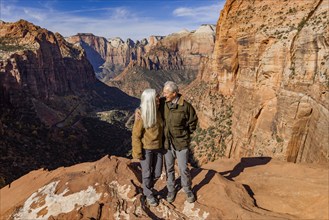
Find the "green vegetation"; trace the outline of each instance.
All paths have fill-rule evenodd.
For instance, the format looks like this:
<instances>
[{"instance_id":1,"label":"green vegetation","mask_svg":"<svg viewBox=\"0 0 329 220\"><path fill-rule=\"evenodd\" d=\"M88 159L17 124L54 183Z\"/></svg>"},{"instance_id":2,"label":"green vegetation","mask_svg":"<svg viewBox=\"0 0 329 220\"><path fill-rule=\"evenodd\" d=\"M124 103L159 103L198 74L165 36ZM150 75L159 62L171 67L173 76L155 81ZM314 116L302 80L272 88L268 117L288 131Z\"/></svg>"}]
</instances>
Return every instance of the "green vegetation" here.
<instances>
[{"instance_id":1,"label":"green vegetation","mask_svg":"<svg viewBox=\"0 0 329 220\"><path fill-rule=\"evenodd\" d=\"M306 23L306 19L304 17L300 23L299 23L297 28L299 32L302 28L303 28Z\"/></svg>"},{"instance_id":2,"label":"green vegetation","mask_svg":"<svg viewBox=\"0 0 329 220\"><path fill-rule=\"evenodd\" d=\"M283 142L283 139L277 135L276 136L276 141L279 143Z\"/></svg>"},{"instance_id":3,"label":"green vegetation","mask_svg":"<svg viewBox=\"0 0 329 220\"><path fill-rule=\"evenodd\" d=\"M19 50L23 50L27 48L23 45L19 45L18 40L19 39L14 38L0 37L0 50L2 51L11 52Z\"/></svg>"},{"instance_id":4,"label":"green vegetation","mask_svg":"<svg viewBox=\"0 0 329 220\"><path fill-rule=\"evenodd\" d=\"M194 156L192 159L192 164L200 165L198 163L201 159L202 162L213 161L223 156L224 156L227 147L226 145L227 139L231 136L232 132L231 130L233 110L229 100L225 99L221 94L213 94L208 97L214 105L219 106L218 108L213 108L212 111L214 112L213 117L214 124L206 129L198 127L192 136L192 143L191 143L194 154Z\"/></svg>"}]
</instances>

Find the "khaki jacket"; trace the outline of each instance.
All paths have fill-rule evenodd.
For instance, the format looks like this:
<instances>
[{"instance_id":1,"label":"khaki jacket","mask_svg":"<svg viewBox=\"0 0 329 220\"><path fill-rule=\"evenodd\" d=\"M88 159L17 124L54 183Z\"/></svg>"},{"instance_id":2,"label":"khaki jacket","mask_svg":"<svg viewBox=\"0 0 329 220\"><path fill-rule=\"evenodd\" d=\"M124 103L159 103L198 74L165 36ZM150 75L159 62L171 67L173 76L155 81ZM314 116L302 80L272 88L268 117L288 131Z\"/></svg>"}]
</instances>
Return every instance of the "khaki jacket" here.
<instances>
[{"instance_id":1,"label":"khaki jacket","mask_svg":"<svg viewBox=\"0 0 329 220\"><path fill-rule=\"evenodd\" d=\"M142 149L150 149L148 150L161 149L163 146L163 120L162 120L160 112L158 110L157 115L157 121L155 125L153 127L145 129L143 125L143 119L135 120L132 132L132 155L134 159L139 159L143 158Z\"/></svg>"},{"instance_id":2,"label":"khaki jacket","mask_svg":"<svg viewBox=\"0 0 329 220\"><path fill-rule=\"evenodd\" d=\"M176 105L172 106L171 107L171 103L167 102L163 99L160 100L160 110L165 123L165 130L164 128L165 139L164 148L167 149L169 148L169 139L172 142L176 150L182 150L188 148L191 140L190 136L196 128L198 122L198 118L194 109L191 104L184 100L183 96L179 95L179 99Z\"/></svg>"}]
</instances>

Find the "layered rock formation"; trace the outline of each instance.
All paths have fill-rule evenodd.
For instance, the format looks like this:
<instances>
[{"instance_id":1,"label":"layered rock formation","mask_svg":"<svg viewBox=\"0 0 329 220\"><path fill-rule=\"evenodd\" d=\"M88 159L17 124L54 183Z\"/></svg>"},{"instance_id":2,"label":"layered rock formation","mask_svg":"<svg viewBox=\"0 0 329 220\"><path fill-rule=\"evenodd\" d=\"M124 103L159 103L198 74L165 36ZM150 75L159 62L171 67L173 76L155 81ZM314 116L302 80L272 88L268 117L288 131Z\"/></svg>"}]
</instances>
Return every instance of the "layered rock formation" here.
<instances>
[{"instance_id":1,"label":"layered rock formation","mask_svg":"<svg viewBox=\"0 0 329 220\"><path fill-rule=\"evenodd\" d=\"M204 57L208 57L213 51L215 36L215 28L211 25L203 25L195 31L190 32L186 30L163 37L157 36L152 36L136 43L129 39L125 42L119 38L109 39L105 44L103 38L88 34L80 34L66 39L72 43L78 43L86 49L88 58L93 64L95 70L99 69L99 63L93 61L94 57L100 56L104 62L102 66L102 73L97 76L109 85L117 87L131 95L139 97L143 90L151 86L160 89L165 81L172 79L183 86L194 80L198 71L200 62ZM99 55L94 56L95 50Z\"/></svg>"},{"instance_id":2,"label":"layered rock formation","mask_svg":"<svg viewBox=\"0 0 329 220\"><path fill-rule=\"evenodd\" d=\"M95 79L93 69L81 47L76 47L70 44L60 35L34 25L23 20L13 23L1 22L0 27L0 136L0 188L28 172L41 167L52 169L62 166L96 159L109 153L123 156L127 155L131 147L129 126L124 125L138 104L138 100L129 96L118 89L109 87ZM113 147L119 142L123 147L119 149Z\"/></svg>"},{"instance_id":3,"label":"layered rock formation","mask_svg":"<svg viewBox=\"0 0 329 220\"><path fill-rule=\"evenodd\" d=\"M199 75L198 79L190 85L189 94L199 113L202 128L225 126L226 135L221 136L214 144L223 153L230 157L255 156L265 155L293 162L329 162L328 151L329 135L328 131L329 119L328 68L329 64L328 49L329 36L327 11L329 6L326 1L321 0L299 1L281 1L273 6L273 1L258 1L228 0L217 23L215 48L212 59L204 64L204 69Z\"/></svg>"},{"instance_id":4,"label":"layered rock formation","mask_svg":"<svg viewBox=\"0 0 329 220\"><path fill-rule=\"evenodd\" d=\"M81 33L76 35L66 38L67 41L73 44L81 46L86 52L88 59L92 64L98 78L105 82L121 73L128 65L132 61L136 60L138 56L139 57L143 56L146 51L147 51L156 44L158 40L164 38L160 36L151 36L148 40L143 38L142 42L138 41L135 42L128 38L125 43L120 37L108 39L106 39L103 37L99 37L94 35L90 33Z\"/></svg>"},{"instance_id":5,"label":"layered rock formation","mask_svg":"<svg viewBox=\"0 0 329 220\"><path fill-rule=\"evenodd\" d=\"M69 46L60 34L54 34L45 29L36 26L24 20L21 20L15 23L7 23L3 22L0 27L0 36L1 46L0 57L1 85L0 83L1 99L5 102L9 102L14 103L14 96L20 93L30 94L34 97L46 100L55 95L64 95L71 91L76 91L84 89L90 84L96 82L92 67L81 49Z\"/></svg>"},{"instance_id":6,"label":"layered rock formation","mask_svg":"<svg viewBox=\"0 0 329 220\"><path fill-rule=\"evenodd\" d=\"M260 203L249 195L248 191L252 192L248 185L231 181L223 177L217 171L198 168L192 170L193 187L198 199L194 204L186 203L185 196L181 189L178 193L176 199L171 205L164 199L166 195L165 178L160 178L155 187L159 194L160 203L158 207L151 207L146 203L141 191L141 174L139 163L133 162L127 159L114 157L103 157L97 162L79 164L71 167L59 168L53 171L39 170L32 172L0 190L1 196L0 214L5 219L127 219L131 218L154 219L278 219L322 218L329 213L323 209L327 206L325 195L318 197L318 210L314 209L309 214L301 209L306 206L311 206L311 199L303 199L295 192L306 187L304 183L296 181L297 185L286 184L287 188L279 187L281 194L296 201L300 205L288 210L282 203L269 206L270 211L262 208L265 200L270 201L272 195L266 197L266 193L273 192L273 188L264 190L262 195L259 190L255 196L265 196ZM314 176L324 171L316 168L296 167L286 167L290 170L299 171L304 170L313 177L322 177L321 180L311 183L322 187L308 187L308 193L318 194L324 192L327 187L328 179L320 175ZM248 169L253 166L253 171L248 171L249 175L260 172L264 163L249 164L243 161L235 165ZM277 162L266 167L267 172L275 173L278 166L282 167L282 163ZM238 179L238 169L231 167L226 173L231 173L233 178ZM285 175L299 176L291 172L280 175L285 180L292 180ZM265 178L262 174L262 180L267 179L272 181L268 184L275 183L269 174Z\"/></svg>"}]
</instances>

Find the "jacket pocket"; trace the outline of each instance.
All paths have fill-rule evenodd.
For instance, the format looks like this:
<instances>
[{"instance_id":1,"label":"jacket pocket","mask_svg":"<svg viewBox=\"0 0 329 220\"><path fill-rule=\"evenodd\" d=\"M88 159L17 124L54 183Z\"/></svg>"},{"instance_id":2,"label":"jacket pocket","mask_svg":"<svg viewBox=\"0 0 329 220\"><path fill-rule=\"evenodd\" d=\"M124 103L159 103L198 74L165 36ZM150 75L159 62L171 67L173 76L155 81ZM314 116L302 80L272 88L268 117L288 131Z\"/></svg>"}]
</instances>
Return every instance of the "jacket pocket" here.
<instances>
[{"instance_id":1,"label":"jacket pocket","mask_svg":"<svg viewBox=\"0 0 329 220\"><path fill-rule=\"evenodd\" d=\"M182 126L184 126L186 124L185 113L182 111L173 111L172 114L172 118L171 122L173 127Z\"/></svg>"}]
</instances>

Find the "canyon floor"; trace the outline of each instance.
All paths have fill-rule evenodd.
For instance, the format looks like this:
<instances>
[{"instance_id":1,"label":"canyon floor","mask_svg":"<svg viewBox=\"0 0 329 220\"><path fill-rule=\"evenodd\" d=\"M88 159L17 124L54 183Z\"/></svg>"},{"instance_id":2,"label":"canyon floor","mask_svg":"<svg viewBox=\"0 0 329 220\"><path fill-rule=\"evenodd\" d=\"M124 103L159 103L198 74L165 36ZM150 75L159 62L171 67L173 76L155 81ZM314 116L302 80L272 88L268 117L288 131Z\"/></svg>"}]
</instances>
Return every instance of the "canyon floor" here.
<instances>
[{"instance_id":1,"label":"canyon floor","mask_svg":"<svg viewBox=\"0 0 329 220\"><path fill-rule=\"evenodd\" d=\"M112 156L106 156L97 161L79 164L69 167L63 167L50 171L41 169L33 171L0 190L0 213L1 219L122 219L328 219L328 181L328 165L286 163L266 157L234 159L221 159L205 165L201 168L192 168L191 172L193 184L193 190L199 200L192 204L185 202L185 195L182 190L178 191L175 201L170 204L164 199L166 194L165 179L165 173L155 185L160 203L158 207L149 207L142 195L140 166L138 161Z\"/></svg>"}]
</instances>

